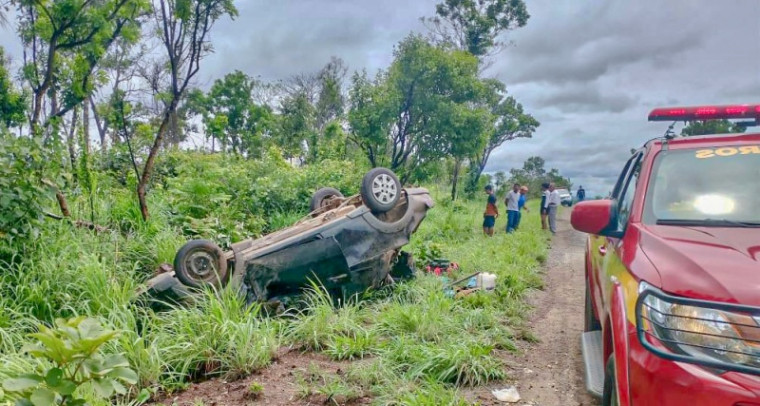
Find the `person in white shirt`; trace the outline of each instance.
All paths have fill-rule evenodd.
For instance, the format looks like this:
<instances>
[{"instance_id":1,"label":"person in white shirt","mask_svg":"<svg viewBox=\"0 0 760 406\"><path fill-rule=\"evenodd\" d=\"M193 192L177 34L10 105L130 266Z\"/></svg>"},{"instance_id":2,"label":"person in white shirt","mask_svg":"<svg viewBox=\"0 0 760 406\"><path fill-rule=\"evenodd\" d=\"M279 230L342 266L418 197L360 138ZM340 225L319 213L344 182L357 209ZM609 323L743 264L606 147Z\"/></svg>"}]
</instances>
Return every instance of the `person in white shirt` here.
<instances>
[{"instance_id":1,"label":"person in white shirt","mask_svg":"<svg viewBox=\"0 0 760 406\"><path fill-rule=\"evenodd\" d=\"M519 212L520 188L520 184L514 184L512 190L508 193L506 198L505 203L507 207L507 225L506 229L507 233L512 233L517 226Z\"/></svg>"},{"instance_id":2,"label":"person in white shirt","mask_svg":"<svg viewBox=\"0 0 760 406\"><path fill-rule=\"evenodd\" d=\"M561 199L559 193L556 189L554 183L550 183L548 191L549 191L545 204L546 204L545 208L548 213L549 227L550 231L554 234L556 233L556 217L558 208L561 203Z\"/></svg>"}]
</instances>

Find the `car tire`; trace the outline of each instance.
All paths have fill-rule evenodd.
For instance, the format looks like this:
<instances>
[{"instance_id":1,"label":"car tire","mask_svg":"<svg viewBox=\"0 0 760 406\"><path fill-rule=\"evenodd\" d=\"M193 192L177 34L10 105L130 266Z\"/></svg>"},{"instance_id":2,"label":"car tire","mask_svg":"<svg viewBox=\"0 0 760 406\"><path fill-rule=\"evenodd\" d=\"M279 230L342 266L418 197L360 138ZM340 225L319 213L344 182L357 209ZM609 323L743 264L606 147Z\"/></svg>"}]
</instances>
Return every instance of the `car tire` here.
<instances>
[{"instance_id":1,"label":"car tire","mask_svg":"<svg viewBox=\"0 0 760 406\"><path fill-rule=\"evenodd\" d=\"M219 246L212 242L207 240L194 240L187 243L180 249L175 257L174 264L175 276L185 285L194 288L202 288L208 286L219 287L223 287L228 280L228 270L227 263L224 252Z\"/></svg>"},{"instance_id":2,"label":"car tire","mask_svg":"<svg viewBox=\"0 0 760 406\"><path fill-rule=\"evenodd\" d=\"M384 168L374 168L367 173L362 180L361 191L361 196L364 203L371 210L376 213L383 213L392 209L398 201L402 193L401 186L399 179L391 170Z\"/></svg>"},{"instance_id":3,"label":"car tire","mask_svg":"<svg viewBox=\"0 0 760 406\"><path fill-rule=\"evenodd\" d=\"M344 197L342 193L335 188L325 187L326 188L321 188L314 193L311 199L309 209L311 213L319 209L332 198L336 197L340 198Z\"/></svg>"},{"instance_id":4,"label":"car tire","mask_svg":"<svg viewBox=\"0 0 760 406\"><path fill-rule=\"evenodd\" d=\"M614 353L610 355L610 356L606 365L604 387L602 397L602 406L620 406L615 375L615 370Z\"/></svg>"},{"instance_id":5,"label":"car tire","mask_svg":"<svg viewBox=\"0 0 760 406\"><path fill-rule=\"evenodd\" d=\"M585 305L584 314L585 312L584 330L585 332L601 330L601 325L595 316L593 310L593 306L591 296L590 287L588 281L586 281L585 296Z\"/></svg>"}]
</instances>

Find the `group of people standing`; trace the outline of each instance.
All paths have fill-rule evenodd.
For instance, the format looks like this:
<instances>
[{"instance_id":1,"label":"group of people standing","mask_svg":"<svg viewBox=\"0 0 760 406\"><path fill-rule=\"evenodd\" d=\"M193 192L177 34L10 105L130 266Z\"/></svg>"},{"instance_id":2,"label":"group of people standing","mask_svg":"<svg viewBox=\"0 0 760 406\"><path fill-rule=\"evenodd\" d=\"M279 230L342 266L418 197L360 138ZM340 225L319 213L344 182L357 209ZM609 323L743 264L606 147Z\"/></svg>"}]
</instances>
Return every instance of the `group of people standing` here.
<instances>
[{"instance_id":1,"label":"group of people standing","mask_svg":"<svg viewBox=\"0 0 760 406\"><path fill-rule=\"evenodd\" d=\"M512 189L508 192L504 201L507 211L507 219L506 232L511 233L518 229L523 211L529 212L530 211L526 204L528 188L519 184L515 183ZM540 208L542 228L547 230L547 225L552 234L556 233L556 218L558 207L561 203L561 198L553 183L544 183L541 185L542 191L542 195ZM483 230L486 235L491 236L494 234L495 221L499 216L499 212L497 204L497 199L492 185L487 185L484 192L488 195L486 209L484 213Z\"/></svg>"}]
</instances>

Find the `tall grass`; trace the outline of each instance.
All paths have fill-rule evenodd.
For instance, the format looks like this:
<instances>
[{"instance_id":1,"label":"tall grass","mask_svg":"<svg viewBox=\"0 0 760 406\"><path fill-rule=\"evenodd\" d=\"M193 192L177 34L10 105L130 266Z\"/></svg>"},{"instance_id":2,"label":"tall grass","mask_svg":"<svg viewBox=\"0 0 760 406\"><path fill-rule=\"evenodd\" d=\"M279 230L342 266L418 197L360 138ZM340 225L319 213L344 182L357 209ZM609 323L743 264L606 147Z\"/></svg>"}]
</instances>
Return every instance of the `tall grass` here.
<instances>
[{"instance_id":1,"label":"tall grass","mask_svg":"<svg viewBox=\"0 0 760 406\"><path fill-rule=\"evenodd\" d=\"M492 239L481 235L483 200L450 202L439 190L432 190L438 206L431 210L407 248L420 257L436 253L461 264L457 278L478 270L498 274L496 291L454 299L444 294L444 279L428 275L369 295L369 300L336 304L318 285L305 292L303 309L280 318L263 317L257 305L249 306L235 291L205 291L192 306L176 307L160 314L136 304L135 290L161 263L171 262L177 249L191 236L223 230L217 242L286 226L304 214L309 195L301 185L336 185L348 192L358 184L355 173L335 163L328 177L315 170L287 170L287 176L278 175L255 163L243 162L240 167L214 168L219 184L166 179L150 195L152 222L144 223L129 187L103 186L95 202L96 221L114 230L98 234L61 222L47 222L39 239L24 246L3 246L1 251L13 253L0 262L0 379L39 368L39 363L20 352L37 322L52 323L56 318L85 315L98 318L105 326L123 332L107 349L124 353L139 376L139 386L163 391L180 389L196 379L208 376L241 377L268 366L280 346L293 345L304 351L319 351L334 359L355 361L344 379L324 381L312 391L329 397L359 391L374 396L380 404L429 405L463 405L456 388L483 384L506 377L497 351L512 350L527 306L522 299L527 290L542 287L538 267L546 257L547 236L539 230L537 215L524 215L520 231L508 236L500 229ZM210 163L204 158L177 166L186 178L205 176ZM71 196L71 208L76 218L88 218L90 208L81 197ZM253 175L238 176L245 169L263 177L253 184ZM296 196L284 196L298 188Z\"/></svg>"}]
</instances>

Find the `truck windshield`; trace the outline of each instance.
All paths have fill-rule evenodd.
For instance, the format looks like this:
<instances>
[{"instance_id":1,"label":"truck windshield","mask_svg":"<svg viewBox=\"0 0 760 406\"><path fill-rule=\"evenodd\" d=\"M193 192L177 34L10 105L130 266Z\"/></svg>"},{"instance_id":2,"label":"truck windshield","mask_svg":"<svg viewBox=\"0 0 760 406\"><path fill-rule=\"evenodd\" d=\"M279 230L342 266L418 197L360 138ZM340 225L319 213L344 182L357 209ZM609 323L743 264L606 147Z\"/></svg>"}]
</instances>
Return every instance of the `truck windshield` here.
<instances>
[{"instance_id":1,"label":"truck windshield","mask_svg":"<svg viewBox=\"0 0 760 406\"><path fill-rule=\"evenodd\" d=\"M760 146L747 146L707 149L673 150L661 152L656 159L647 197L645 222L666 225L693 225L739 227L760 227L760 155Z\"/></svg>"}]
</instances>

